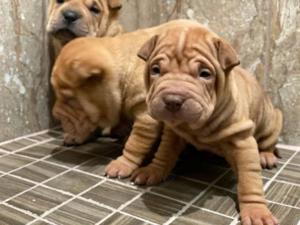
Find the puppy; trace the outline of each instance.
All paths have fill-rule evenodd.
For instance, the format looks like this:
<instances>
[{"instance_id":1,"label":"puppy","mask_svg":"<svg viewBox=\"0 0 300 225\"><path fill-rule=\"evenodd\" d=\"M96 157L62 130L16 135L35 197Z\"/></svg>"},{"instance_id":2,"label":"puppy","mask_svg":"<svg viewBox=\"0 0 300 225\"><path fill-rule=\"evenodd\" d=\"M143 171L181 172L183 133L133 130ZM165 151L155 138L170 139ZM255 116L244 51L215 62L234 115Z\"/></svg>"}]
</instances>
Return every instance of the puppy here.
<instances>
[{"instance_id":1,"label":"puppy","mask_svg":"<svg viewBox=\"0 0 300 225\"><path fill-rule=\"evenodd\" d=\"M75 38L89 36L95 37L110 36L114 36L122 32L122 28L118 21L118 12L122 5L120 0L50 0L48 11L48 18L47 31L53 38L53 42L55 49L55 57L60 50L66 43Z\"/></svg>"},{"instance_id":2,"label":"puppy","mask_svg":"<svg viewBox=\"0 0 300 225\"><path fill-rule=\"evenodd\" d=\"M136 57L136 54L144 42L152 36L160 33L174 27L187 27L198 26L198 23L186 20L174 21L155 27L113 37L97 38L79 38L66 45L62 50L55 63L52 75L51 80L56 96L56 102L53 109L53 115L61 121L64 132L64 141L68 144L82 144L97 127L104 128L109 127L114 128L125 118L133 121L133 127L124 148L123 155L109 165L106 171L109 176L114 177L118 176L123 177L129 176L141 163L160 134L161 125L147 114L147 109L145 101L146 93L143 77L139 75L143 72L143 61ZM167 146L167 144L161 144L161 146Z\"/></svg>"},{"instance_id":3,"label":"puppy","mask_svg":"<svg viewBox=\"0 0 300 225\"><path fill-rule=\"evenodd\" d=\"M147 104L151 116L159 121L163 121L166 127L165 134L175 137L174 133L181 137L186 141L194 145L199 149L209 149L227 160L238 177L238 192L241 220L244 225L274 225L279 223L266 206L266 202L263 193L263 185L261 177L261 166L271 168L275 166L277 159L277 154L275 145L282 127L282 113L273 107L270 100L254 77L239 66L240 62L234 49L224 40L211 31L203 27L183 29L178 28L167 31L164 35L155 36L142 47L139 53L139 57L147 61L146 78L146 85L148 89ZM169 156L173 154L172 149L163 149L164 152L157 153L159 159L155 159L149 166L136 171L134 176L144 182L152 176L154 164L174 165ZM156 174L166 172L160 169ZM164 169L169 171L170 167Z\"/></svg>"}]
</instances>

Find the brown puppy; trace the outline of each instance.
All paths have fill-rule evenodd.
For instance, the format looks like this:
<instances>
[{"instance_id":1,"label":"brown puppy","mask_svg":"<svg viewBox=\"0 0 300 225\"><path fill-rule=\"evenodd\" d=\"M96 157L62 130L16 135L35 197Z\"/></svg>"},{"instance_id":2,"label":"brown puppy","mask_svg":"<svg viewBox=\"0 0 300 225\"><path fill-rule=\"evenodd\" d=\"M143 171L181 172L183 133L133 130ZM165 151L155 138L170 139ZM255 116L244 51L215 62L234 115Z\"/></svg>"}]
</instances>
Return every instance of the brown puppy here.
<instances>
[{"instance_id":1,"label":"brown puppy","mask_svg":"<svg viewBox=\"0 0 300 225\"><path fill-rule=\"evenodd\" d=\"M282 126L282 113L273 107L271 102L253 76L238 66L239 62L238 56L230 45L211 31L203 27L199 28L176 29L170 30L164 35L154 37L146 43L139 53L140 57L147 61L146 84L149 90L147 98L148 109L153 118L164 122L168 133L174 132L199 149L210 149L215 153L226 158L238 176L238 195L242 221L244 225L273 225L278 223L266 206L263 190L260 161L263 167L273 167L277 161L275 145ZM171 149L160 149L165 151L157 154L158 158L148 166L152 169L143 168L134 175L146 183L145 177L152 173L155 164L166 164L170 163L169 155L173 154Z\"/></svg>"},{"instance_id":2,"label":"brown puppy","mask_svg":"<svg viewBox=\"0 0 300 225\"><path fill-rule=\"evenodd\" d=\"M183 20L174 21L152 28L137 31L130 33L120 35L116 37L94 38L79 38L71 42L64 47L58 57L53 70L51 81L57 98L53 111L54 116L62 122L64 133L64 141L69 144L80 144L84 142L92 131L98 127L103 128L116 126L125 118L130 119L134 121L133 128L124 149L123 156L108 166L107 170L107 174L114 177L117 176L125 177L130 175L141 163L145 154L147 154L160 133L160 124L148 115L145 101L146 93L143 77L139 75L143 72L143 61L136 57L136 54L144 42L152 36L160 33L170 28L179 27L183 27L198 26L199 24L191 21Z\"/></svg>"},{"instance_id":3,"label":"brown puppy","mask_svg":"<svg viewBox=\"0 0 300 225\"><path fill-rule=\"evenodd\" d=\"M93 37L114 36L122 32L122 28L118 21L118 12L121 7L121 0L50 0L48 11L48 17L47 32L52 35L55 49L55 54L56 56L63 45L77 37L91 36Z\"/></svg>"}]
</instances>

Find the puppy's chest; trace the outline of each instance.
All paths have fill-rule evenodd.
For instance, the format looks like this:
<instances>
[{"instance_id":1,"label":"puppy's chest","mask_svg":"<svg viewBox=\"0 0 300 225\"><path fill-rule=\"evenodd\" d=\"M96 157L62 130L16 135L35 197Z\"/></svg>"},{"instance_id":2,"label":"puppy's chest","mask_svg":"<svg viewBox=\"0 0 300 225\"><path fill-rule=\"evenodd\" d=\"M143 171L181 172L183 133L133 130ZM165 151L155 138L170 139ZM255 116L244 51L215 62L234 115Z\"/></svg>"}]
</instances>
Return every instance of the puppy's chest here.
<instances>
[{"instance_id":1,"label":"puppy's chest","mask_svg":"<svg viewBox=\"0 0 300 225\"><path fill-rule=\"evenodd\" d=\"M223 143L223 140L214 141L216 140L214 140L212 141L210 136L206 137L204 137L202 136L200 131L193 130L186 128L174 128L173 126L173 130L176 134L184 139L189 143L193 145L199 150L206 150L211 152L220 156L223 156L222 152L221 147Z\"/></svg>"}]
</instances>

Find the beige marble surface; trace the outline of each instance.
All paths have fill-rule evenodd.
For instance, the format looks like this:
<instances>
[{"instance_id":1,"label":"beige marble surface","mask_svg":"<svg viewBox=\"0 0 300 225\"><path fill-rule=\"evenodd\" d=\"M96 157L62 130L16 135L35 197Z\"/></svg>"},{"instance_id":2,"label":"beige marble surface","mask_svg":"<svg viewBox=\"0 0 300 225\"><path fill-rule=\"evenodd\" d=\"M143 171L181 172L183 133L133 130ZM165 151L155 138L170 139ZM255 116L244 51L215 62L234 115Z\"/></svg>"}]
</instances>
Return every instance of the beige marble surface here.
<instances>
[{"instance_id":1,"label":"beige marble surface","mask_svg":"<svg viewBox=\"0 0 300 225\"><path fill-rule=\"evenodd\" d=\"M260 0L233 0L229 1L221 0L202 1L198 0L123 0L123 6L121 17L121 21L128 31L143 27L153 26L171 19L180 18L187 18L198 21L208 26L220 35L229 40L238 52L244 67L254 73L271 96L274 104L281 108L284 113L285 122L281 140L289 144L300 144L300 0L274 0L270 1ZM47 0L0 0L0 16L5 19L0 19L0 94L1 98L0 105L0 124L1 128L0 141L15 137L26 133L46 128L49 124L48 83L49 78L47 44L44 33L45 15Z\"/></svg>"},{"instance_id":2,"label":"beige marble surface","mask_svg":"<svg viewBox=\"0 0 300 225\"><path fill-rule=\"evenodd\" d=\"M0 141L5 140L36 131L49 127L48 88L49 79L48 72L48 56L44 28L45 16L44 11L46 4L46 0L1 0L0 3L0 94L0 125L1 129L0 136Z\"/></svg>"}]
</instances>

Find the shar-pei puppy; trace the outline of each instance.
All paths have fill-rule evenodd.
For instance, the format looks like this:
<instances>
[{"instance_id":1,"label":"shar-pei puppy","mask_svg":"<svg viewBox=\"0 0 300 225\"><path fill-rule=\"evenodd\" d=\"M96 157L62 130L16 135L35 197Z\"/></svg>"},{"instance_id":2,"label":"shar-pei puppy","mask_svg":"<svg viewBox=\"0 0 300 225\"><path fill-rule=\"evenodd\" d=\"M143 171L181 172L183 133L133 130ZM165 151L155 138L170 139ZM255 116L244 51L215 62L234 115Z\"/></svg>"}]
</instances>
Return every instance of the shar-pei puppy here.
<instances>
[{"instance_id":1,"label":"shar-pei puppy","mask_svg":"<svg viewBox=\"0 0 300 225\"><path fill-rule=\"evenodd\" d=\"M133 121L133 127L124 148L123 155L109 165L106 170L107 175L114 177L126 177L131 175L134 169L138 168L145 156L159 137L161 127L160 123L150 117L148 114L145 100L146 96L146 91L142 75L144 67L144 62L136 56L143 43L154 35L175 27L184 27L199 26L198 23L186 20L178 20L163 24L159 26L130 33L119 35L115 37L93 38L78 38L68 44L63 48L56 61L52 75L51 80L56 96L56 101L53 110L54 116L61 121L64 133L64 141L68 144L82 144L96 128L114 128L124 121L124 119ZM160 144L160 148L167 148L167 141Z\"/></svg>"},{"instance_id":2,"label":"shar-pei puppy","mask_svg":"<svg viewBox=\"0 0 300 225\"><path fill-rule=\"evenodd\" d=\"M120 0L50 0L48 10L48 15L47 32L51 35L54 47L55 55L56 56L60 50L66 43L75 38L89 36L95 37L110 36L114 36L122 32L122 28L118 21L118 13L122 5Z\"/></svg>"},{"instance_id":3,"label":"shar-pei puppy","mask_svg":"<svg viewBox=\"0 0 300 225\"><path fill-rule=\"evenodd\" d=\"M172 29L161 35L155 36L146 43L139 52L139 56L147 62L145 77L148 90L147 100L148 110L151 116L165 124L165 135L169 135L169 141L179 142L174 133L199 149L209 149L214 153L224 157L228 161L238 178L238 193L240 213L243 225L274 225L279 223L267 208L263 190L263 184L261 176L261 166L271 168L275 166L277 159L277 152L275 145L282 127L282 115L279 109L274 108L270 100L253 75L250 74L239 66L240 62L234 49L224 40L208 29L203 27L181 29L180 28ZM170 158L171 155L178 155L178 151L174 152L172 148L165 148L163 152L158 152L155 160L146 167L136 171L135 176L147 183L147 179L154 177L158 183L174 164ZM159 165L165 165L164 169Z\"/></svg>"}]
</instances>

